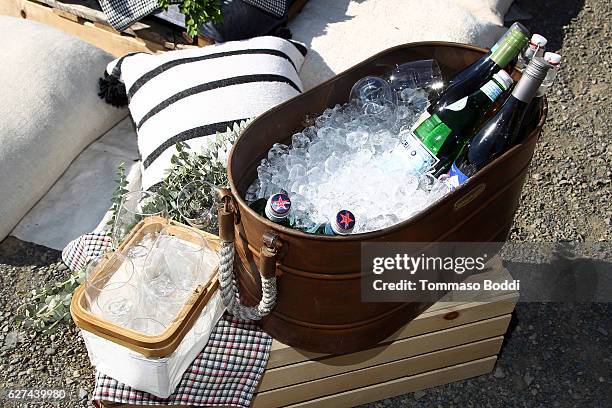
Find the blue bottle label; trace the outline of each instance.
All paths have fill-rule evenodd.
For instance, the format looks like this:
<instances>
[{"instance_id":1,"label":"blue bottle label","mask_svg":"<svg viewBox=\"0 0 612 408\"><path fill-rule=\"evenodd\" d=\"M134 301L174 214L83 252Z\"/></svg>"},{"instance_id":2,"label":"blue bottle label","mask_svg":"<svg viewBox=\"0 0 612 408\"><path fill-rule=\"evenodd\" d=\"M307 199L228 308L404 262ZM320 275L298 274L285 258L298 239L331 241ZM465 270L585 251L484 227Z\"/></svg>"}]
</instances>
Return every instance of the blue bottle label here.
<instances>
[{"instance_id":1,"label":"blue bottle label","mask_svg":"<svg viewBox=\"0 0 612 408\"><path fill-rule=\"evenodd\" d=\"M456 163L453 163L448 173L449 177L447 180L448 183L455 188L466 182L469 178L456 166Z\"/></svg>"},{"instance_id":2,"label":"blue bottle label","mask_svg":"<svg viewBox=\"0 0 612 408\"><path fill-rule=\"evenodd\" d=\"M330 236L336 235L336 233L334 232L330 223L326 223L324 229L324 234Z\"/></svg>"},{"instance_id":3,"label":"blue bottle label","mask_svg":"<svg viewBox=\"0 0 612 408\"><path fill-rule=\"evenodd\" d=\"M488 81L485 85L481 87L481 91L487 95L491 101L495 101L502 93L504 91L500 87L495 81L491 80L492 81Z\"/></svg>"}]
</instances>

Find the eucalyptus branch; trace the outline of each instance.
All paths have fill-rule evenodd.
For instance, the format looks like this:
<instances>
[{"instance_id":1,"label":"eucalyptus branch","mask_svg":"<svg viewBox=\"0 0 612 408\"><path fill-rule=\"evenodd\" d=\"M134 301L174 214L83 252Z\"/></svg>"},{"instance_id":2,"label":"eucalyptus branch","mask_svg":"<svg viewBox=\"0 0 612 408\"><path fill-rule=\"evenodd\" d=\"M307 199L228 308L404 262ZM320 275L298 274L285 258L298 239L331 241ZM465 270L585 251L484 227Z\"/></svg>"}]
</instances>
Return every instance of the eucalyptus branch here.
<instances>
[{"instance_id":1,"label":"eucalyptus branch","mask_svg":"<svg viewBox=\"0 0 612 408\"><path fill-rule=\"evenodd\" d=\"M243 121L233 125L231 129L228 128L226 132L211 136L205 149L198 153L192 151L187 143L181 141L175 145L176 151L170 159L171 165L166 172L164 179L158 186L157 193L163 196L168 205L170 218L179 222L186 223L178 209L177 200L182 188L189 183L195 181L205 181L220 187L228 185L227 172L227 161L232 145L248 125L249 121Z\"/></svg>"},{"instance_id":2,"label":"eucalyptus branch","mask_svg":"<svg viewBox=\"0 0 612 408\"><path fill-rule=\"evenodd\" d=\"M125 167L125 163L121 163L118 168L116 173L117 177L115 180L116 186L111 198L112 205L109 211L111 213L111 217L107 223L108 226L110 226L107 230L107 235L111 237L117 217L123 195L128 192L127 187L128 183L127 180Z\"/></svg>"},{"instance_id":3,"label":"eucalyptus branch","mask_svg":"<svg viewBox=\"0 0 612 408\"><path fill-rule=\"evenodd\" d=\"M207 147L200 153L193 152L186 143L177 143L175 153L171 159L171 165L157 190L168 205L170 218L185 223L180 214L177 207L177 201L180 191L187 183L198 180L205 181L218 186L226 186L228 182L226 169L229 152L233 144L246 127L249 121L244 121L235 124L224 133L219 133L211 137ZM69 307L73 292L84 279L84 271L74 271L64 280L53 283L47 283L43 288L29 292L29 296L24 297L24 303L18 307L17 315L17 322L23 326L45 332L49 332L56 328L60 321L70 319ZM112 197L111 218L108 223L111 232L116 219L122 197L127 191L127 180L125 172L125 166L122 162L117 171L116 187Z\"/></svg>"}]
</instances>

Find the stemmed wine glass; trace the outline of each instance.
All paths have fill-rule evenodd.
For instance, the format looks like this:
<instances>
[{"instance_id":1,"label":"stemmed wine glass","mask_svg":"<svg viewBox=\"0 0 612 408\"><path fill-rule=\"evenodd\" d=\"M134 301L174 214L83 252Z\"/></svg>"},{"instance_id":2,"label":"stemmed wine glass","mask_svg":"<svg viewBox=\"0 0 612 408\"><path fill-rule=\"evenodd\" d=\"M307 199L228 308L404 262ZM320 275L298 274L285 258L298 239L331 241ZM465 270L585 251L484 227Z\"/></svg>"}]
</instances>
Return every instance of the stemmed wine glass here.
<instances>
[{"instance_id":1,"label":"stemmed wine glass","mask_svg":"<svg viewBox=\"0 0 612 408\"><path fill-rule=\"evenodd\" d=\"M121 203L118 210L112 233L112 244L114 249L117 250L125 238L137 223L148 217L157 216L167 219L167 205L164 198L159 194L148 191L136 191L127 193L122 196ZM153 244L154 236L145 236L139 244L131 246L125 254L132 258L137 258L146 256L149 247Z\"/></svg>"},{"instance_id":2,"label":"stemmed wine glass","mask_svg":"<svg viewBox=\"0 0 612 408\"><path fill-rule=\"evenodd\" d=\"M428 59L409 62L399 65L389 74L388 79L390 86L398 95L400 99L404 99L409 95L412 90L421 89L425 89L429 94L438 95L442 90L444 86L443 77L439 66L436 60Z\"/></svg>"},{"instance_id":3,"label":"stemmed wine glass","mask_svg":"<svg viewBox=\"0 0 612 408\"><path fill-rule=\"evenodd\" d=\"M90 260L85 268L85 295L90 312L109 321L125 327L130 324L139 306L140 300L140 294L138 290L133 263L129 258L118 252L104 254Z\"/></svg>"},{"instance_id":4,"label":"stemmed wine glass","mask_svg":"<svg viewBox=\"0 0 612 408\"><path fill-rule=\"evenodd\" d=\"M149 309L150 317L166 325L171 322L184 303L193 291L182 287L183 282L175 276L176 261L171 243L175 240L172 236L162 231L158 237L154 245L146 259L143 271L143 298ZM188 270L179 270L178 273L183 273L190 274Z\"/></svg>"},{"instance_id":5,"label":"stemmed wine glass","mask_svg":"<svg viewBox=\"0 0 612 408\"><path fill-rule=\"evenodd\" d=\"M218 188L214 185L205 181L197 180L185 185L180 192L177 201L178 210L183 219L190 225L198 229L216 233L217 226L217 213L220 203L218 196Z\"/></svg>"}]
</instances>

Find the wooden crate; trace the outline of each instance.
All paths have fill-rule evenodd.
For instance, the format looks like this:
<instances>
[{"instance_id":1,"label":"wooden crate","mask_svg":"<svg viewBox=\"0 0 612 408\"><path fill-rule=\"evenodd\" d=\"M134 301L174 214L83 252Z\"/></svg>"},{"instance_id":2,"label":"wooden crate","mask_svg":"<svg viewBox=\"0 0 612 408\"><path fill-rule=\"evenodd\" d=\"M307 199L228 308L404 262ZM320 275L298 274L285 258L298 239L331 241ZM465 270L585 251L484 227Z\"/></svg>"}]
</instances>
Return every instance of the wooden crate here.
<instances>
[{"instance_id":1,"label":"wooden crate","mask_svg":"<svg viewBox=\"0 0 612 408\"><path fill-rule=\"evenodd\" d=\"M488 373L493 368L518 297L517 292L500 292L471 294L467 292L451 292L442 299L379 345L359 352L342 355L326 355L299 350L274 341L265 373L259 385L253 404L253 408L280 407L349 407L370 402ZM477 277L500 281L512 279L507 270L502 267L500 262L493 261L490 269ZM123 404L104 403L103 407L136 407Z\"/></svg>"},{"instance_id":2,"label":"wooden crate","mask_svg":"<svg viewBox=\"0 0 612 408\"><path fill-rule=\"evenodd\" d=\"M146 52L151 53L197 46L199 47L213 44L214 40L201 36L192 40L184 34L184 30L159 21L153 18L147 17L133 24L123 32L119 32L109 25L107 17L101 10L96 0L0 0L0 15L8 15L32 20L51 26L78 37L116 56L122 56L131 52ZM292 4L288 12L289 20L301 11L307 0L298 0Z\"/></svg>"},{"instance_id":3,"label":"wooden crate","mask_svg":"<svg viewBox=\"0 0 612 408\"><path fill-rule=\"evenodd\" d=\"M204 46L213 42L203 37L196 39L191 46L191 41L182 35L182 31L159 22L151 18L147 18L135 23L123 32L118 32L110 26L106 17L97 4L96 0L72 0L68 3L56 0L0 0L0 14L25 18L51 26L78 37L116 56L121 56L131 52L146 52L151 53L194 46Z\"/></svg>"}]
</instances>

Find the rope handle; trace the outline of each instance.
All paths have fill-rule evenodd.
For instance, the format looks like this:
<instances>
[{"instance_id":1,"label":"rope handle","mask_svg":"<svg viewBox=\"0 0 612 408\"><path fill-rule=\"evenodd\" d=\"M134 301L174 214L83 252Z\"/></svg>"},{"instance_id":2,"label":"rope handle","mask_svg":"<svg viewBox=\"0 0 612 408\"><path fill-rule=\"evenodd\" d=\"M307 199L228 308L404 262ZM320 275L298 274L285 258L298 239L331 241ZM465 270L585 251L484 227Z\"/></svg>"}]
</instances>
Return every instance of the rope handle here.
<instances>
[{"instance_id":1,"label":"rope handle","mask_svg":"<svg viewBox=\"0 0 612 408\"><path fill-rule=\"evenodd\" d=\"M278 237L270 233L264 234L262 248L260 252L260 263L259 267L262 289L262 297L257 307L250 307L243 305L239 302L239 295L233 270L235 253L234 240L234 217L235 213L233 199L228 189L220 189L219 194L222 205L220 206L218 215L219 227L219 234L221 241L220 255L219 278L222 299L228 311L237 318L248 320L259 320L269 314L276 304L277 291L275 270L276 266L276 256L279 245Z\"/></svg>"}]
</instances>

